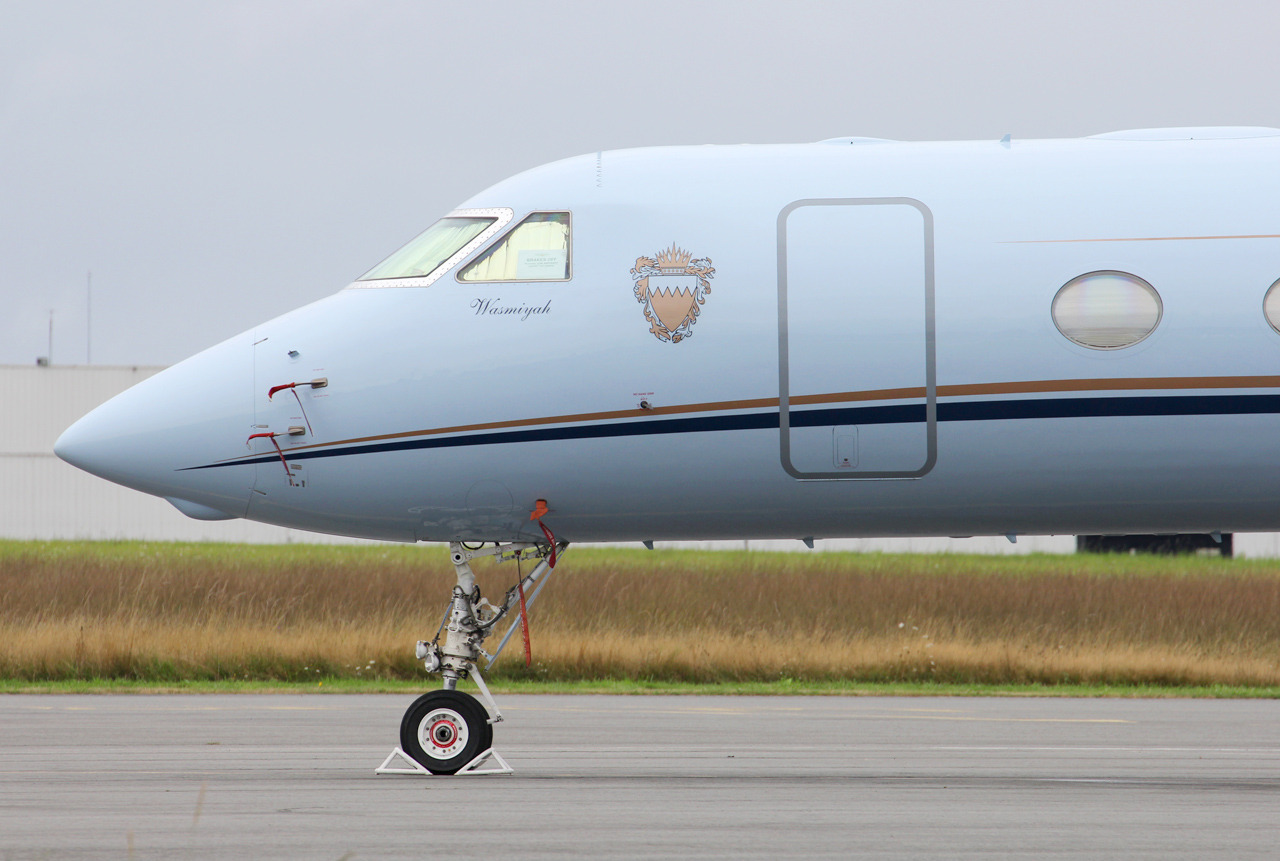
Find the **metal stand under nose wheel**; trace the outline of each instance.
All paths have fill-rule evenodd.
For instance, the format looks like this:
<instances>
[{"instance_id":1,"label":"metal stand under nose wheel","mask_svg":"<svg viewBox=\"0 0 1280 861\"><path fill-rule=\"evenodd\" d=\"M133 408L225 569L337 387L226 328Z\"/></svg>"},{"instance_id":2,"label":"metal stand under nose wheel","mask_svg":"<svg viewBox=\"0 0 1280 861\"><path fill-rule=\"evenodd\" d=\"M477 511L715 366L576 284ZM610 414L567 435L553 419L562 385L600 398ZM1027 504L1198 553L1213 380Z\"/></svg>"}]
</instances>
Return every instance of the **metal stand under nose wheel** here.
<instances>
[{"instance_id":1,"label":"metal stand under nose wheel","mask_svg":"<svg viewBox=\"0 0 1280 861\"><path fill-rule=\"evenodd\" d=\"M492 746L493 728L486 710L473 696L454 690L437 690L419 697L404 714L400 731L401 749L433 774L454 774Z\"/></svg>"},{"instance_id":2,"label":"metal stand under nose wheel","mask_svg":"<svg viewBox=\"0 0 1280 861\"><path fill-rule=\"evenodd\" d=\"M489 548L452 543L449 548L458 580L434 641L419 641L416 652L427 672L442 675L444 688L418 697L404 714L400 730L400 744L374 773L381 774L454 775L510 774L513 770L493 748L493 725L504 720L478 668L480 657L487 659L486 669L493 665L541 590L568 542L557 542L547 525L539 523L548 542L496 544ZM511 588L500 606L482 598L470 565L472 559L491 556L498 562L538 559L537 565ZM481 647L496 625L518 606L520 615L512 622L492 656ZM484 702L456 689L459 680L474 679ZM525 631L526 661L529 649L527 627Z\"/></svg>"}]
</instances>

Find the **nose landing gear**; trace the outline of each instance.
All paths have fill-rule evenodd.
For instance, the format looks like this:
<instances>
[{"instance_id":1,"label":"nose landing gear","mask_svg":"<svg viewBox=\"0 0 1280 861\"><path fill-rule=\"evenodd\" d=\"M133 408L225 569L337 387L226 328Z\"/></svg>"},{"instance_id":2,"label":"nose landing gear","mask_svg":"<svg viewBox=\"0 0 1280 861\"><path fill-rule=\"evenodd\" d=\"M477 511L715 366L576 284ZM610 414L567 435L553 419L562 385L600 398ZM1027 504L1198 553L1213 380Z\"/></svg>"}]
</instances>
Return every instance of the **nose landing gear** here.
<instances>
[{"instance_id":1,"label":"nose landing gear","mask_svg":"<svg viewBox=\"0 0 1280 861\"><path fill-rule=\"evenodd\" d=\"M481 647L496 625L517 606L533 604L568 542L557 542L544 526L549 542L496 544L492 547L471 549L460 543L449 544L457 579L450 603L435 639L417 643L417 655L429 673L441 673L444 688L419 697L404 714L400 731L400 745L375 773L428 773L443 775L462 773L510 773L511 769L492 749L493 725L503 719L478 669L479 658L486 658L486 669L492 666L524 617L513 620L492 656ZM539 559L534 569L507 592L500 607L482 598L470 565L471 560L492 555L499 562ZM474 677L484 702L456 689L459 679ZM389 766L399 756L409 761L410 769ZM496 760L500 768L480 768L489 759Z\"/></svg>"}]
</instances>

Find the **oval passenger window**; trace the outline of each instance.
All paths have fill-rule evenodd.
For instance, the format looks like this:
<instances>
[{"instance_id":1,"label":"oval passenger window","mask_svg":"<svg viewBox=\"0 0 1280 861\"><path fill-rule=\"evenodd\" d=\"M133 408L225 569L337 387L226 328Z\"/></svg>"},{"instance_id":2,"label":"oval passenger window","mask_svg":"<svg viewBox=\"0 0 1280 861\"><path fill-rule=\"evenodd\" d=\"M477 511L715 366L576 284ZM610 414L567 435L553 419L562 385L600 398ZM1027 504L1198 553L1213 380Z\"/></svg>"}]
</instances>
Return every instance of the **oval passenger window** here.
<instances>
[{"instance_id":1,"label":"oval passenger window","mask_svg":"<svg viewBox=\"0 0 1280 861\"><path fill-rule=\"evenodd\" d=\"M1268 323L1278 332L1280 332L1280 280L1276 280L1271 286L1266 293L1264 299L1264 313Z\"/></svg>"},{"instance_id":2,"label":"oval passenger window","mask_svg":"<svg viewBox=\"0 0 1280 861\"><path fill-rule=\"evenodd\" d=\"M1060 288L1053 301L1051 313L1056 326L1065 337L1084 347L1103 350L1123 348L1140 342L1155 330L1162 316L1162 305L1159 295L1149 283L1134 275L1117 271L1096 271L1076 277Z\"/></svg>"}]
</instances>

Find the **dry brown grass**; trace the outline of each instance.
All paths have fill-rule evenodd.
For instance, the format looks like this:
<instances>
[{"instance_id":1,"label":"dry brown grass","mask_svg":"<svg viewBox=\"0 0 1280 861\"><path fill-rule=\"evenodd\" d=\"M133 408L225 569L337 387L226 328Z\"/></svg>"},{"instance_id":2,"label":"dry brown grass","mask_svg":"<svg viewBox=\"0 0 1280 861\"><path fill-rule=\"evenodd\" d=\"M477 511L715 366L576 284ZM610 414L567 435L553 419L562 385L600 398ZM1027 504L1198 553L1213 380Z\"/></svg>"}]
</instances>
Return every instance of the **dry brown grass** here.
<instances>
[{"instance_id":1,"label":"dry brown grass","mask_svg":"<svg viewBox=\"0 0 1280 861\"><path fill-rule=\"evenodd\" d=\"M1175 684L1280 685L1280 568L1273 564L1190 559L654 552L573 548L555 574L531 617L535 665L526 670L513 641L495 675L557 679L637 678L688 681L815 680ZM36 543L0 542L0 676L34 681L82 678L301 680L336 676L421 677L411 644L434 635L454 576L443 548ZM485 592L498 597L516 578L510 564L480 570Z\"/></svg>"}]
</instances>

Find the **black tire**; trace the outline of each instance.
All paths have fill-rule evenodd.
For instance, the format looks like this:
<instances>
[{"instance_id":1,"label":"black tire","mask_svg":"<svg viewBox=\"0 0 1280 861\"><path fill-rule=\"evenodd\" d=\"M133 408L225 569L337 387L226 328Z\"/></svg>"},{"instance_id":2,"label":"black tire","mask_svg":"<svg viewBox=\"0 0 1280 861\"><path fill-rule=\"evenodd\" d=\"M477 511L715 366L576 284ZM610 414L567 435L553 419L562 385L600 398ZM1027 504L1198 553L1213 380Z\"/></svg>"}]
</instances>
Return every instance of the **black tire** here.
<instances>
[{"instance_id":1,"label":"black tire","mask_svg":"<svg viewBox=\"0 0 1280 861\"><path fill-rule=\"evenodd\" d=\"M493 727L488 721L488 713L481 703L468 694L452 690L437 690L419 697L404 714L400 731L401 749L433 774L454 774L481 753L492 746Z\"/></svg>"}]
</instances>

